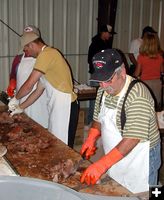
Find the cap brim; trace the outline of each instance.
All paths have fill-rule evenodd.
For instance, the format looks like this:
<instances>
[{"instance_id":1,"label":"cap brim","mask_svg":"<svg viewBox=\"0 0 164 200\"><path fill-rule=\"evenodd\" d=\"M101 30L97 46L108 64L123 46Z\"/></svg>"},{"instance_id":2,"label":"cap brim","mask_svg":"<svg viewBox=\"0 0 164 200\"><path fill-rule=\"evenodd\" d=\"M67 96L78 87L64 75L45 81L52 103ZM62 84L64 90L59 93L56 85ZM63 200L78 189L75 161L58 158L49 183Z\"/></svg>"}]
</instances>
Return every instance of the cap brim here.
<instances>
[{"instance_id":1,"label":"cap brim","mask_svg":"<svg viewBox=\"0 0 164 200\"><path fill-rule=\"evenodd\" d=\"M21 48L24 48L24 46L30 43L39 38L39 36L33 33L29 33L31 32L27 33L23 33L25 34L21 36Z\"/></svg>"},{"instance_id":2,"label":"cap brim","mask_svg":"<svg viewBox=\"0 0 164 200\"><path fill-rule=\"evenodd\" d=\"M111 72L107 73L107 72L104 73L100 72L102 73L99 72L97 73L95 73L91 74L91 79L90 77L89 81L98 82L105 82L109 80L113 74L115 72Z\"/></svg>"},{"instance_id":3,"label":"cap brim","mask_svg":"<svg viewBox=\"0 0 164 200\"><path fill-rule=\"evenodd\" d=\"M39 38L39 36L35 34L34 35L31 33L31 36L28 38L28 37L27 38L23 36L21 37L21 46L19 52L23 52L23 49L24 49L25 45L29 44L30 43ZM24 38L23 37L24 37ZM23 39L22 38L23 38Z\"/></svg>"}]
</instances>

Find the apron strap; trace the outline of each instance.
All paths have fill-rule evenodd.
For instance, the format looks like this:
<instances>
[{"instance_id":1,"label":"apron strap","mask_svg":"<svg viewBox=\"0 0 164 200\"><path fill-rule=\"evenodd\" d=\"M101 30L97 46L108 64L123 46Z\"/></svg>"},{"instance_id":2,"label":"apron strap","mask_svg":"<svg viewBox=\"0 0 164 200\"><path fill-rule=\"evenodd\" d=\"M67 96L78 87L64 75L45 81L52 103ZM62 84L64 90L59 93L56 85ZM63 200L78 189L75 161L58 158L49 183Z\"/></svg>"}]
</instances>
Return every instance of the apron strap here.
<instances>
[{"instance_id":1,"label":"apron strap","mask_svg":"<svg viewBox=\"0 0 164 200\"><path fill-rule=\"evenodd\" d=\"M125 129L124 128L124 127L126 120L125 107L125 103L128 95L130 91L135 84L139 82L143 82L141 81L136 79L134 80L130 83L127 91L124 99L121 111L121 130Z\"/></svg>"}]
</instances>

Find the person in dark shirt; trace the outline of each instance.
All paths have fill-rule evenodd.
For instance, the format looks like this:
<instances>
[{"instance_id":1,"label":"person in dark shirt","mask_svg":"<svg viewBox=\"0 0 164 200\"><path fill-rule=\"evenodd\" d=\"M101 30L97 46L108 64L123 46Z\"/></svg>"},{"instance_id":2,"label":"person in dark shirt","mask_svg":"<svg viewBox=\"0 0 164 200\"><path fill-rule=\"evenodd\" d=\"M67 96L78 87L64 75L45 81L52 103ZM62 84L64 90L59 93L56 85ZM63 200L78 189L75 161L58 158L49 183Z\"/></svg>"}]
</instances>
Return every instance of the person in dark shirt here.
<instances>
[{"instance_id":1,"label":"person in dark shirt","mask_svg":"<svg viewBox=\"0 0 164 200\"><path fill-rule=\"evenodd\" d=\"M112 26L108 25L101 25L99 30L98 34L95 35L92 39L92 41L89 47L88 54L89 73L92 74L94 73L94 68L92 63L92 59L94 55L102 50L108 49L112 48L113 35L117 33L112 30ZM89 109L87 119L87 124L89 125L91 123L93 116L93 112L94 108L95 100L90 100L89 103ZM94 82L90 83L91 86L98 86L98 83Z\"/></svg>"},{"instance_id":2,"label":"person in dark shirt","mask_svg":"<svg viewBox=\"0 0 164 200\"><path fill-rule=\"evenodd\" d=\"M89 73L92 74L94 72L94 68L92 64L92 57L97 53L104 49L107 49L112 48L112 40L113 34L116 34L116 32L112 31L112 27L109 25L102 25L101 27L100 25L100 30L98 34L95 35L92 39L92 41L89 47L88 54Z\"/></svg>"}]
</instances>

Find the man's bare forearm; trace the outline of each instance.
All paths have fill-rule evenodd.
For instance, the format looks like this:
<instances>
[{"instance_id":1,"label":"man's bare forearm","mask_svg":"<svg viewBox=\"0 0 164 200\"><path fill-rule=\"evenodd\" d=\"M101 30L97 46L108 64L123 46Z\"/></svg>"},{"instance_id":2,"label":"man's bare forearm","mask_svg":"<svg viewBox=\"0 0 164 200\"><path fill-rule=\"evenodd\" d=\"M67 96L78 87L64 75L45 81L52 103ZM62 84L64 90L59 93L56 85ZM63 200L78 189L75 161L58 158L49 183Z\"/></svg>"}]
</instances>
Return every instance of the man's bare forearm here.
<instances>
[{"instance_id":1,"label":"man's bare forearm","mask_svg":"<svg viewBox=\"0 0 164 200\"><path fill-rule=\"evenodd\" d=\"M20 108L24 109L33 104L42 94L44 90L44 88L40 82L37 84L37 87L30 95L24 102L20 104Z\"/></svg>"},{"instance_id":2,"label":"man's bare forearm","mask_svg":"<svg viewBox=\"0 0 164 200\"><path fill-rule=\"evenodd\" d=\"M137 61L134 56L133 54L128 54L130 61L136 66L137 65Z\"/></svg>"},{"instance_id":3,"label":"man's bare forearm","mask_svg":"<svg viewBox=\"0 0 164 200\"><path fill-rule=\"evenodd\" d=\"M26 82L25 82L20 89L16 95L16 99L20 99L27 95L28 94L32 91L33 87L32 85L29 87Z\"/></svg>"},{"instance_id":4,"label":"man's bare forearm","mask_svg":"<svg viewBox=\"0 0 164 200\"><path fill-rule=\"evenodd\" d=\"M22 98L31 92L34 86L43 74L40 72L36 70L33 70L31 74L27 80L25 82L17 93L16 96L17 99L21 99Z\"/></svg>"},{"instance_id":5,"label":"man's bare forearm","mask_svg":"<svg viewBox=\"0 0 164 200\"><path fill-rule=\"evenodd\" d=\"M123 138L116 147L120 152L123 156L125 156L131 152L134 148L140 141L140 139L130 138Z\"/></svg>"}]
</instances>

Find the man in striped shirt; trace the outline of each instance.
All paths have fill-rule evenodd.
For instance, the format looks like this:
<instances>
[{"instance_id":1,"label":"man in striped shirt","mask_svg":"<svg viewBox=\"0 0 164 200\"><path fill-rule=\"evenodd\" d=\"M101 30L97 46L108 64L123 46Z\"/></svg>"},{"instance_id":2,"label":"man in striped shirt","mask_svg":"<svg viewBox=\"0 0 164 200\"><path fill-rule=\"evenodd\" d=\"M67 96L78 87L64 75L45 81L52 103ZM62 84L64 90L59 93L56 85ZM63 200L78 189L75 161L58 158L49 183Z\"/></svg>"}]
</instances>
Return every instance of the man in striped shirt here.
<instances>
[{"instance_id":1,"label":"man in striped shirt","mask_svg":"<svg viewBox=\"0 0 164 200\"><path fill-rule=\"evenodd\" d=\"M147 191L150 185L154 185L157 184L158 170L161 164L160 155L160 139L154 107L154 101L147 87L142 82L136 82L129 91L128 89L134 80L135 79L126 74L125 66L123 62L122 57L118 50L114 49L108 49L96 54L93 58L93 63L95 71L91 77L91 81L98 81L100 86L97 95L94 112L93 122L89 132L88 137L82 147L80 153L88 159L96 152L96 140L101 136L103 146L105 154L102 158L91 165L86 169L81 178L81 183L85 182L88 184L95 184L106 171L112 178L132 192L135 193ZM125 101L125 97L128 92L128 94ZM124 112L122 109L124 103Z\"/></svg>"}]
</instances>

